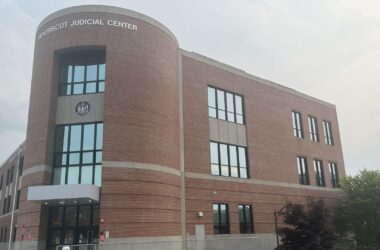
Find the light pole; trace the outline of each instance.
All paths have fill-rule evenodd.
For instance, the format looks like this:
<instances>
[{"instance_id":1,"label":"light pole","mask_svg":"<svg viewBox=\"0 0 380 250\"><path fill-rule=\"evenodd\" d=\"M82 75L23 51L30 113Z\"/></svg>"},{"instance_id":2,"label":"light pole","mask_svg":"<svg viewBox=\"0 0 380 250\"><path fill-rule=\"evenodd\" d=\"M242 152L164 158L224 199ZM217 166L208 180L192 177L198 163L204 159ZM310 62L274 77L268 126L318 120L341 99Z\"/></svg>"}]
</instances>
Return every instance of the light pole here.
<instances>
[{"instance_id":1,"label":"light pole","mask_svg":"<svg viewBox=\"0 0 380 250\"><path fill-rule=\"evenodd\" d=\"M274 212L275 224L275 229L276 237L277 247L279 246L279 242L278 229L278 223L277 218L278 218L277 216L281 214L282 210L286 207L284 206L277 212L275 208Z\"/></svg>"}]
</instances>

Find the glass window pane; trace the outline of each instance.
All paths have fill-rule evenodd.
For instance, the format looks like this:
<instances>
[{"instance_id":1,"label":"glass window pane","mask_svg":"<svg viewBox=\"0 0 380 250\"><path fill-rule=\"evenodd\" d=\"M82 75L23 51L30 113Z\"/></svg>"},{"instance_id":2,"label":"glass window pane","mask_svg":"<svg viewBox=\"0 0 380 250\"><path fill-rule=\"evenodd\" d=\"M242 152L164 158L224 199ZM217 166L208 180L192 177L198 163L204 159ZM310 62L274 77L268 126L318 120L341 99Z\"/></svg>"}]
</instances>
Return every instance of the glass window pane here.
<instances>
[{"instance_id":1,"label":"glass window pane","mask_svg":"<svg viewBox=\"0 0 380 250\"><path fill-rule=\"evenodd\" d=\"M212 164L211 167L211 171L212 175L220 175L219 169L219 165Z\"/></svg>"},{"instance_id":2,"label":"glass window pane","mask_svg":"<svg viewBox=\"0 0 380 250\"><path fill-rule=\"evenodd\" d=\"M83 94L84 92L84 84L80 83L81 84L74 84L73 94Z\"/></svg>"},{"instance_id":3,"label":"glass window pane","mask_svg":"<svg viewBox=\"0 0 380 250\"><path fill-rule=\"evenodd\" d=\"M217 118L216 117L216 109L214 108L209 107L208 109L209 113L209 117Z\"/></svg>"},{"instance_id":4,"label":"glass window pane","mask_svg":"<svg viewBox=\"0 0 380 250\"><path fill-rule=\"evenodd\" d=\"M239 165L237 163L237 153L236 148L237 150L236 146L234 146L230 145L229 148L230 164L230 166L235 166Z\"/></svg>"},{"instance_id":5,"label":"glass window pane","mask_svg":"<svg viewBox=\"0 0 380 250\"><path fill-rule=\"evenodd\" d=\"M53 226L60 226L62 225L63 213L64 208L62 207L52 207L51 210L50 225Z\"/></svg>"},{"instance_id":6,"label":"glass window pane","mask_svg":"<svg viewBox=\"0 0 380 250\"><path fill-rule=\"evenodd\" d=\"M60 185L65 184L66 170L66 168L64 167L60 168L55 168L54 171L53 184L56 185Z\"/></svg>"},{"instance_id":7,"label":"glass window pane","mask_svg":"<svg viewBox=\"0 0 380 250\"><path fill-rule=\"evenodd\" d=\"M216 105L215 94L215 89L210 87L208 87L208 106L210 107L214 107L215 109Z\"/></svg>"},{"instance_id":8,"label":"glass window pane","mask_svg":"<svg viewBox=\"0 0 380 250\"><path fill-rule=\"evenodd\" d=\"M67 83L71 83L72 81L73 66L71 65L68 66L67 77Z\"/></svg>"},{"instance_id":9,"label":"glass window pane","mask_svg":"<svg viewBox=\"0 0 380 250\"><path fill-rule=\"evenodd\" d=\"M82 65L76 65L74 68L74 82L83 82L84 80L84 68L86 68Z\"/></svg>"},{"instance_id":10,"label":"glass window pane","mask_svg":"<svg viewBox=\"0 0 380 250\"><path fill-rule=\"evenodd\" d=\"M210 151L211 159L211 163L217 164L219 163L218 154L218 144L213 142L211 142L210 145Z\"/></svg>"},{"instance_id":11,"label":"glass window pane","mask_svg":"<svg viewBox=\"0 0 380 250\"><path fill-rule=\"evenodd\" d=\"M80 158L80 153L70 153L69 156L69 165L75 165L79 164L80 160L79 162Z\"/></svg>"},{"instance_id":12,"label":"glass window pane","mask_svg":"<svg viewBox=\"0 0 380 250\"><path fill-rule=\"evenodd\" d=\"M240 168L240 178L247 178L248 177L247 173L247 169L245 168Z\"/></svg>"},{"instance_id":13,"label":"glass window pane","mask_svg":"<svg viewBox=\"0 0 380 250\"><path fill-rule=\"evenodd\" d=\"M235 101L236 113L242 115L243 115L242 100L242 98L240 96L236 95L235 96Z\"/></svg>"},{"instance_id":14,"label":"glass window pane","mask_svg":"<svg viewBox=\"0 0 380 250\"><path fill-rule=\"evenodd\" d=\"M72 85L70 85L72 84L68 85L64 88L66 88L66 93L67 95L71 95L72 93Z\"/></svg>"},{"instance_id":15,"label":"glass window pane","mask_svg":"<svg viewBox=\"0 0 380 250\"><path fill-rule=\"evenodd\" d=\"M55 152L66 152L67 150L68 138L69 126L57 126L56 128L55 147Z\"/></svg>"},{"instance_id":16,"label":"glass window pane","mask_svg":"<svg viewBox=\"0 0 380 250\"><path fill-rule=\"evenodd\" d=\"M97 79L97 65L88 65L87 68L86 77L86 81L96 81Z\"/></svg>"},{"instance_id":17,"label":"glass window pane","mask_svg":"<svg viewBox=\"0 0 380 250\"><path fill-rule=\"evenodd\" d=\"M67 184L78 184L79 178L79 167L77 166L73 167L69 167L68 170L68 177Z\"/></svg>"},{"instance_id":18,"label":"glass window pane","mask_svg":"<svg viewBox=\"0 0 380 250\"><path fill-rule=\"evenodd\" d=\"M65 153L61 154L59 153L55 155L55 166L58 166L67 165L67 154Z\"/></svg>"},{"instance_id":19,"label":"glass window pane","mask_svg":"<svg viewBox=\"0 0 380 250\"><path fill-rule=\"evenodd\" d=\"M102 178L102 166L100 165L96 165L95 168L95 178L94 185L101 187L99 186L101 186Z\"/></svg>"},{"instance_id":20,"label":"glass window pane","mask_svg":"<svg viewBox=\"0 0 380 250\"><path fill-rule=\"evenodd\" d=\"M67 208L66 206L65 221L66 226L76 226L77 212L77 207L75 206L68 206Z\"/></svg>"},{"instance_id":21,"label":"glass window pane","mask_svg":"<svg viewBox=\"0 0 380 250\"><path fill-rule=\"evenodd\" d=\"M226 92L219 90L217 90L218 105L218 109L223 110L225 110L225 104L224 93Z\"/></svg>"},{"instance_id":22,"label":"glass window pane","mask_svg":"<svg viewBox=\"0 0 380 250\"><path fill-rule=\"evenodd\" d=\"M74 230L66 230L65 233L64 240L64 244L73 244L74 242Z\"/></svg>"},{"instance_id":23,"label":"glass window pane","mask_svg":"<svg viewBox=\"0 0 380 250\"><path fill-rule=\"evenodd\" d=\"M81 177L81 184L92 184L93 174L93 166L82 166Z\"/></svg>"},{"instance_id":24,"label":"glass window pane","mask_svg":"<svg viewBox=\"0 0 380 250\"><path fill-rule=\"evenodd\" d=\"M243 124L243 116L242 115L238 115L237 113L236 118L236 122L239 124Z\"/></svg>"},{"instance_id":25,"label":"glass window pane","mask_svg":"<svg viewBox=\"0 0 380 250\"><path fill-rule=\"evenodd\" d=\"M96 149L102 149L103 143L103 123L99 123L97 124L96 141Z\"/></svg>"},{"instance_id":26,"label":"glass window pane","mask_svg":"<svg viewBox=\"0 0 380 250\"><path fill-rule=\"evenodd\" d=\"M238 168L236 167L231 167L231 176L234 177L238 177Z\"/></svg>"},{"instance_id":27,"label":"glass window pane","mask_svg":"<svg viewBox=\"0 0 380 250\"><path fill-rule=\"evenodd\" d=\"M100 211L99 206L94 206L93 209L93 215L92 224L95 225L99 225L100 215Z\"/></svg>"},{"instance_id":28,"label":"glass window pane","mask_svg":"<svg viewBox=\"0 0 380 250\"><path fill-rule=\"evenodd\" d=\"M235 117L234 113L228 112L227 113L227 120L231 122L235 122Z\"/></svg>"},{"instance_id":29,"label":"glass window pane","mask_svg":"<svg viewBox=\"0 0 380 250\"><path fill-rule=\"evenodd\" d=\"M243 167L247 167L246 154L246 149L243 147L238 147L239 153L239 166Z\"/></svg>"},{"instance_id":30,"label":"glass window pane","mask_svg":"<svg viewBox=\"0 0 380 250\"><path fill-rule=\"evenodd\" d=\"M219 144L220 148L220 156L221 164L224 165L228 165L228 160L227 145L225 144Z\"/></svg>"},{"instance_id":31,"label":"glass window pane","mask_svg":"<svg viewBox=\"0 0 380 250\"><path fill-rule=\"evenodd\" d=\"M86 225L90 225L91 223L91 207L89 206L80 206L79 209L78 224L81 226Z\"/></svg>"},{"instance_id":32,"label":"glass window pane","mask_svg":"<svg viewBox=\"0 0 380 250\"><path fill-rule=\"evenodd\" d=\"M226 115L224 110L218 110L218 118L222 120L226 120Z\"/></svg>"},{"instance_id":33,"label":"glass window pane","mask_svg":"<svg viewBox=\"0 0 380 250\"><path fill-rule=\"evenodd\" d=\"M91 83L87 83L86 86L86 93L96 93L96 82L89 82Z\"/></svg>"},{"instance_id":34,"label":"glass window pane","mask_svg":"<svg viewBox=\"0 0 380 250\"><path fill-rule=\"evenodd\" d=\"M100 151L101 152L96 152L96 163L102 163L102 152Z\"/></svg>"},{"instance_id":35,"label":"glass window pane","mask_svg":"<svg viewBox=\"0 0 380 250\"><path fill-rule=\"evenodd\" d=\"M221 218L221 224L227 224L227 211L226 206L225 204L221 204L220 206Z\"/></svg>"},{"instance_id":36,"label":"glass window pane","mask_svg":"<svg viewBox=\"0 0 380 250\"><path fill-rule=\"evenodd\" d=\"M61 230L52 230L51 233L51 238L50 243L53 245L58 245L62 243L60 241L61 237Z\"/></svg>"},{"instance_id":37,"label":"glass window pane","mask_svg":"<svg viewBox=\"0 0 380 250\"><path fill-rule=\"evenodd\" d=\"M86 124L85 126L84 124L83 137L83 150L92 150L94 149L95 129L95 124Z\"/></svg>"},{"instance_id":38,"label":"glass window pane","mask_svg":"<svg viewBox=\"0 0 380 250\"><path fill-rule=\"evenodd\" d=\"M98 85L98 92L101 92L99 93L104 92L105 88L105 83L106 82L102 81L98 83L99 87Z\"/></svg>"},{"instance_id":39,"label":"glass window pane","mask_svg":"<svg viewBox=\"0 0 380 250\"><path fill-rule=\"evenodd\" d=\"M71 126L70 146L70 151L79 151L81 146L81 126L79 125L75 125Z\"/></svg>"},{"instance_id":40,"label":"glass window pane","mask_svg":"<svg viewBox=\"0 0 380 250\"><path fill-rule=\"evenodd\" d=\"M222 176L229 176L229 167L227 166L223 166L222 164L221 168L222 172Z\"/></svg>"},{"instance_id":41,"label":"glass window pane","mask_svg":"<svg viewBox=\"0 0 380 250\"><path fill-rule=\"evenodd\" d=\"M82 164L89 164L93 163L93 154L95 153L91 152L84 152L86 153L82 153Z\"/></svg>"},{"instance_id":42,"label":"glass window pane","mask_svg":"<svg viewBox=\"0 0 380 250\"><path fill-rule=\"evenodd\" d=\"M233 94L229 93L226 93L227 109L227 111L234 113L234 107Z\"/></svg>"},{"instance_id":43,"label":"glass window pane","mask_svg":"<svg viewBox=\"0 0 380 250\"><path fill-rule=\"evenodd\" d=\"M105 68L106 68L105 64L100 64L99 67L99 80L105 80Z\"/></svg>"}]
</instances>

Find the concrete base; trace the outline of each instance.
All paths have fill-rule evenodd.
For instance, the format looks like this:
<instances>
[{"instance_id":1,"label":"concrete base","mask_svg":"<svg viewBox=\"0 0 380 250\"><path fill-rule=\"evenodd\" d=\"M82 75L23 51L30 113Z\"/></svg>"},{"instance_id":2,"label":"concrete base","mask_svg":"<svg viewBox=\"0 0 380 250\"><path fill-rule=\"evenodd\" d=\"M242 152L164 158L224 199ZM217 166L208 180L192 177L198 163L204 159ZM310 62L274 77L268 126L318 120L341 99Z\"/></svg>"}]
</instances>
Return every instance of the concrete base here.
<instances>
[{"instance_id":1,"label":"concrete base","mask_svg":"<svg viewBox=\"0 0 380 250\"><path fill-rule=\"evenodd\" d=\"M120 238L113 238L107 239L102 244L102 250L130 250L134 249L155 250L181 250L183 246L188 250L223 250L227 249L240 250L273 250L276 246L276 239L275 234L251 234L243 235L239 234L223 235L207 235L203 237L199 235L188 236L186 243L182 241L181 236L155 237L142 237Z\"/></svg>"},{"instance_id":2,"label":"concrete base","mask_svg":"<svg viewBox=\"0 0 380 250\"><path fill-rule=\"evenodd\" d=\"M11 249L18 250L46 250L46 242L44 241L16 241L14 244L14 248ZM5 248L3 249L7 249L9 248Z\"/></svg>"}]
</instances>

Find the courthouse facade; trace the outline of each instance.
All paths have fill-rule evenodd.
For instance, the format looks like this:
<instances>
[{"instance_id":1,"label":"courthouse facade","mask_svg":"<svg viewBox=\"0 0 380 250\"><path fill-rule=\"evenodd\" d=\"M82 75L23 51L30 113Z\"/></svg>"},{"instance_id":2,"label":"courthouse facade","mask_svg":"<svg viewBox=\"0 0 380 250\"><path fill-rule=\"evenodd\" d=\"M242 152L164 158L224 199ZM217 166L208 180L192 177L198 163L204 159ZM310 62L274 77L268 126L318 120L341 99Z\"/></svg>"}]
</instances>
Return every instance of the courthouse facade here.
<instances>
[{"instance_id":1,"label":"courthouse facade","mask_svg":"<svg viewBox=\"0 0 380 250\"><path fill-rule=\"evenodd\" d=\"M268 246L275 243L274 211L282 208L287 201L307 203L308 198L323 198L330 207L342 193L338 188L339 180L345 173L337 116L335 106L278 84L256 77L238 69L201 55L181 49L171 31L156 20L133 11L115 7L90 5L67 8L54 13L43 20L37 29L26 142L0 167L0 190L1 194L0 239L2 246L15 243L17 249L56 249L57 245L94 244L138 241L182 241L193 239L230 239L250 236L262 239Z\"/></svg>"}]
</instances>

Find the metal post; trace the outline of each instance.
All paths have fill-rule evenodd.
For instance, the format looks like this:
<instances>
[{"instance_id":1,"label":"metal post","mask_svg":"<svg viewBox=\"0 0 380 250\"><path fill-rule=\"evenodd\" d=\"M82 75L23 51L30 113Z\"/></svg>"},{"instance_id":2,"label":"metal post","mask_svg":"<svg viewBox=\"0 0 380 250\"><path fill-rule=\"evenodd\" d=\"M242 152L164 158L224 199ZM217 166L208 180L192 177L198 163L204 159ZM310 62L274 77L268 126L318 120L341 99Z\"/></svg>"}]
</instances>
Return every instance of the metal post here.
<instances>
[{"instance_id":1,"label":"metal post","mask_svg":"<svg viewBox=\"0 0 380 250\"><path fill-rule=\"evenodd\" d=\"M15 207L17 196L16 198L17 194L18 186L20 161L22 148L21 144L18 148L18 157L16 169L16 173L13 190L13 202L12 206L11 219L10 230L9 239L8 250L11 250L11 247L13 235L14 219Z\"/></svg>"}]
</instances>

